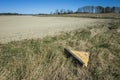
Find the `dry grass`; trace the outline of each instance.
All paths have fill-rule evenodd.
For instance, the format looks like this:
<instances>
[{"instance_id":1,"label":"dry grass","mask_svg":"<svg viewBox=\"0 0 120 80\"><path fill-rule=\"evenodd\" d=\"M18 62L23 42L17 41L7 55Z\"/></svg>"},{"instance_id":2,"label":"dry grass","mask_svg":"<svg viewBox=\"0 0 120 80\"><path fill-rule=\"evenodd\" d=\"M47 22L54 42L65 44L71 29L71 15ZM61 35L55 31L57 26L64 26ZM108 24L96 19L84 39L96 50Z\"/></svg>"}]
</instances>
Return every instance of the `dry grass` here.
<instances>
[{"instance_id":1,"label":"dry grass","mask_svg":"<svg viewBox=\"0 0 120 80\"><path fill-rule=\"evenodd\" d=\"M84 13L80 13L78 14L64 14L56 15L58 14L54 15L56 14L50 15L38 15L41 16L46 16L44 17L49 16L62 17L77 17L90 18L96 18L101 19L99 18L110 19L114 19L112 18L116 19L120 19L120 13L105 13L99 14L95 13L97 14Z\"/></svg>"},{"instance_id":2,"label":"dry grass","mask_svg":"<svg viewBox=\"0 0 120 80\"><path fill-rule=\"evenodd\" d=\"M120 36L119 38L120 32L120 21L115 20L108 24L90 27L86 29L81 29L66 33L60 34L56 36L52 37L46 37L42 39L32 40L27 40L11 42L7 44L1 44L0 47L0 80L119 80L120 78ZM87 68L82 68L80 64L78 64L76 60L75 60L71 57L69 58L65 55L64 50L65 47L70 47L77 50L82 51L86 51L91 53L90 56L90 60Z\"/></svg>"},{"instance_id":3,"label":"dry grass","mask_svg":"<svg viewBox=\"0 0 120 80\"><path fill-rule=\"evenodd\" d=\"M93 18L102 18L111 19L109 18L114 19L112 18L116 19L120 19L120 13L109 13L97 14L91 14L85 13L87 14L82 13L80 14L69 14L69 16L71 16L75 17L73 16L78 17L82 17L86 18L84 17L88 18L86 17Z\"/></svg>"}]
</instances>

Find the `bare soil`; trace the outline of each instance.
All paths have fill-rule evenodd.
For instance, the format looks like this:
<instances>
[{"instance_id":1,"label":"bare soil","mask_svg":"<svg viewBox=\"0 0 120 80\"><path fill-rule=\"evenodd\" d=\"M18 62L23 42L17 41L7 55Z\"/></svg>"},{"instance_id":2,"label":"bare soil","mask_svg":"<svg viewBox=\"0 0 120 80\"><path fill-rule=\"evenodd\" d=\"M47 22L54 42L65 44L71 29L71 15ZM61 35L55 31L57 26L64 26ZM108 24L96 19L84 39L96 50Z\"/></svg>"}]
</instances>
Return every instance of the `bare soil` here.
<instances>
[{"instance_id":1,"label":"bare soil","mask_svg":"<svg viewBox=\"0 0 120 80\"><path fill-rule=\"evenodd\" d=\"M43 38L43 37L51 35L55 35L59 33L69 31L80 28L84 28L90 26L98 25L107 21L109 20L105 19L99 19L83 18L66 17L44 17L28 16L0 16L0 43L5 43L18 40L29 39Z\"/></svg>"}]
</instances>

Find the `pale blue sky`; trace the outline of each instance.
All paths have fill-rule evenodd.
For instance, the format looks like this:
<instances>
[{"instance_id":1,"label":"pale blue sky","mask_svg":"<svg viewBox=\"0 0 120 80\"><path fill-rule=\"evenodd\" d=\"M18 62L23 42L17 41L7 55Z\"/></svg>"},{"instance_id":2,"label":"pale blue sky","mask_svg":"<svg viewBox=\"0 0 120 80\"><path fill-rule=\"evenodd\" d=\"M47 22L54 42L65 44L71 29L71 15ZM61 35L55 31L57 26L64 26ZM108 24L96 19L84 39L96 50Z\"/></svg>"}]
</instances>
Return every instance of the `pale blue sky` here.
<instances>
[{"instance_id":1,"label":"pale blue sky","mask_svg":"<svg viewBox=\"0 0 120 80\"><path fill-rule=\"evenodd\" d=\"M57 9L70 9L76 11L74 10L78 10L76 9L83 6L93 5L94 6L100 5L105 7L106 6L116 6L120 7L120 0L0 0L0 13L9 12L24 13L28 14L28 13L32 14L30 13L50 13L51 11L53 12Z\"/></svg>"}]
</instances>

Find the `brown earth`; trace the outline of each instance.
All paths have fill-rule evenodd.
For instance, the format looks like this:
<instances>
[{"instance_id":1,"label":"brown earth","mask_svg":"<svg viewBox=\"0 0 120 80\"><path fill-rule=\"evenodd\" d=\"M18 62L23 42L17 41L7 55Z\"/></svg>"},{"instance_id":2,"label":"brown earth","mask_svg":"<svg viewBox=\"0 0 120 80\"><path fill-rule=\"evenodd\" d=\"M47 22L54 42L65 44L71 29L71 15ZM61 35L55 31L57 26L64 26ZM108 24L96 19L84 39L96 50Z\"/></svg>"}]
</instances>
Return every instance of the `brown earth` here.
<instances>
[{"instance_id":1,"label":"brown earth","mask_svg":"<svg viewBox=\"0 0 120 80\"><path fill-rule=\"evenodd\" d=\"M100 24L105 22L109 20L105 19L99 19L83 18L66 17L44 17L28 16L0 16L0 43L6 43L12 41L27 39L31 39L42 38L48 35L54 35L59 33L62 32L70 31L76 29L80 28L84 28L88 26L91 26Z\"/></svg>"}]
</instances>

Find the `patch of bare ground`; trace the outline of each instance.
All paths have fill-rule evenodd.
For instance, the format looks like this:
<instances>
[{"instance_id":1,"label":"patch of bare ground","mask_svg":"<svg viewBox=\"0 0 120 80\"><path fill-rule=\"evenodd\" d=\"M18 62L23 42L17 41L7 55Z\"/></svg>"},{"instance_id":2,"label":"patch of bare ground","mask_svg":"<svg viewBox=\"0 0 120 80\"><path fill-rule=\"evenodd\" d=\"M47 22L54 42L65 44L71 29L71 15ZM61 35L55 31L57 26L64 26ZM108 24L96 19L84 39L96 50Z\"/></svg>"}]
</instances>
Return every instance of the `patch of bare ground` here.
<instances>
[{"instance_id":1,"label":"patch of bare ground","mask_svg":"<svg viewBox=\"0 0 120 80\"><path fill-rule=\"evenodd\" d=\"M110 21L108 20L102 19L98 19L82 18L66 17L44 17L28 16L0 16L0 43L6 43L12 41L16 41L26 39L33 39L42 38L49 35L55 35L60 33L61 32L66 32L81 28L86 28L88 26L93 26L95 25L106 24L104 23Z\"/></svg>"}]
</instances>

